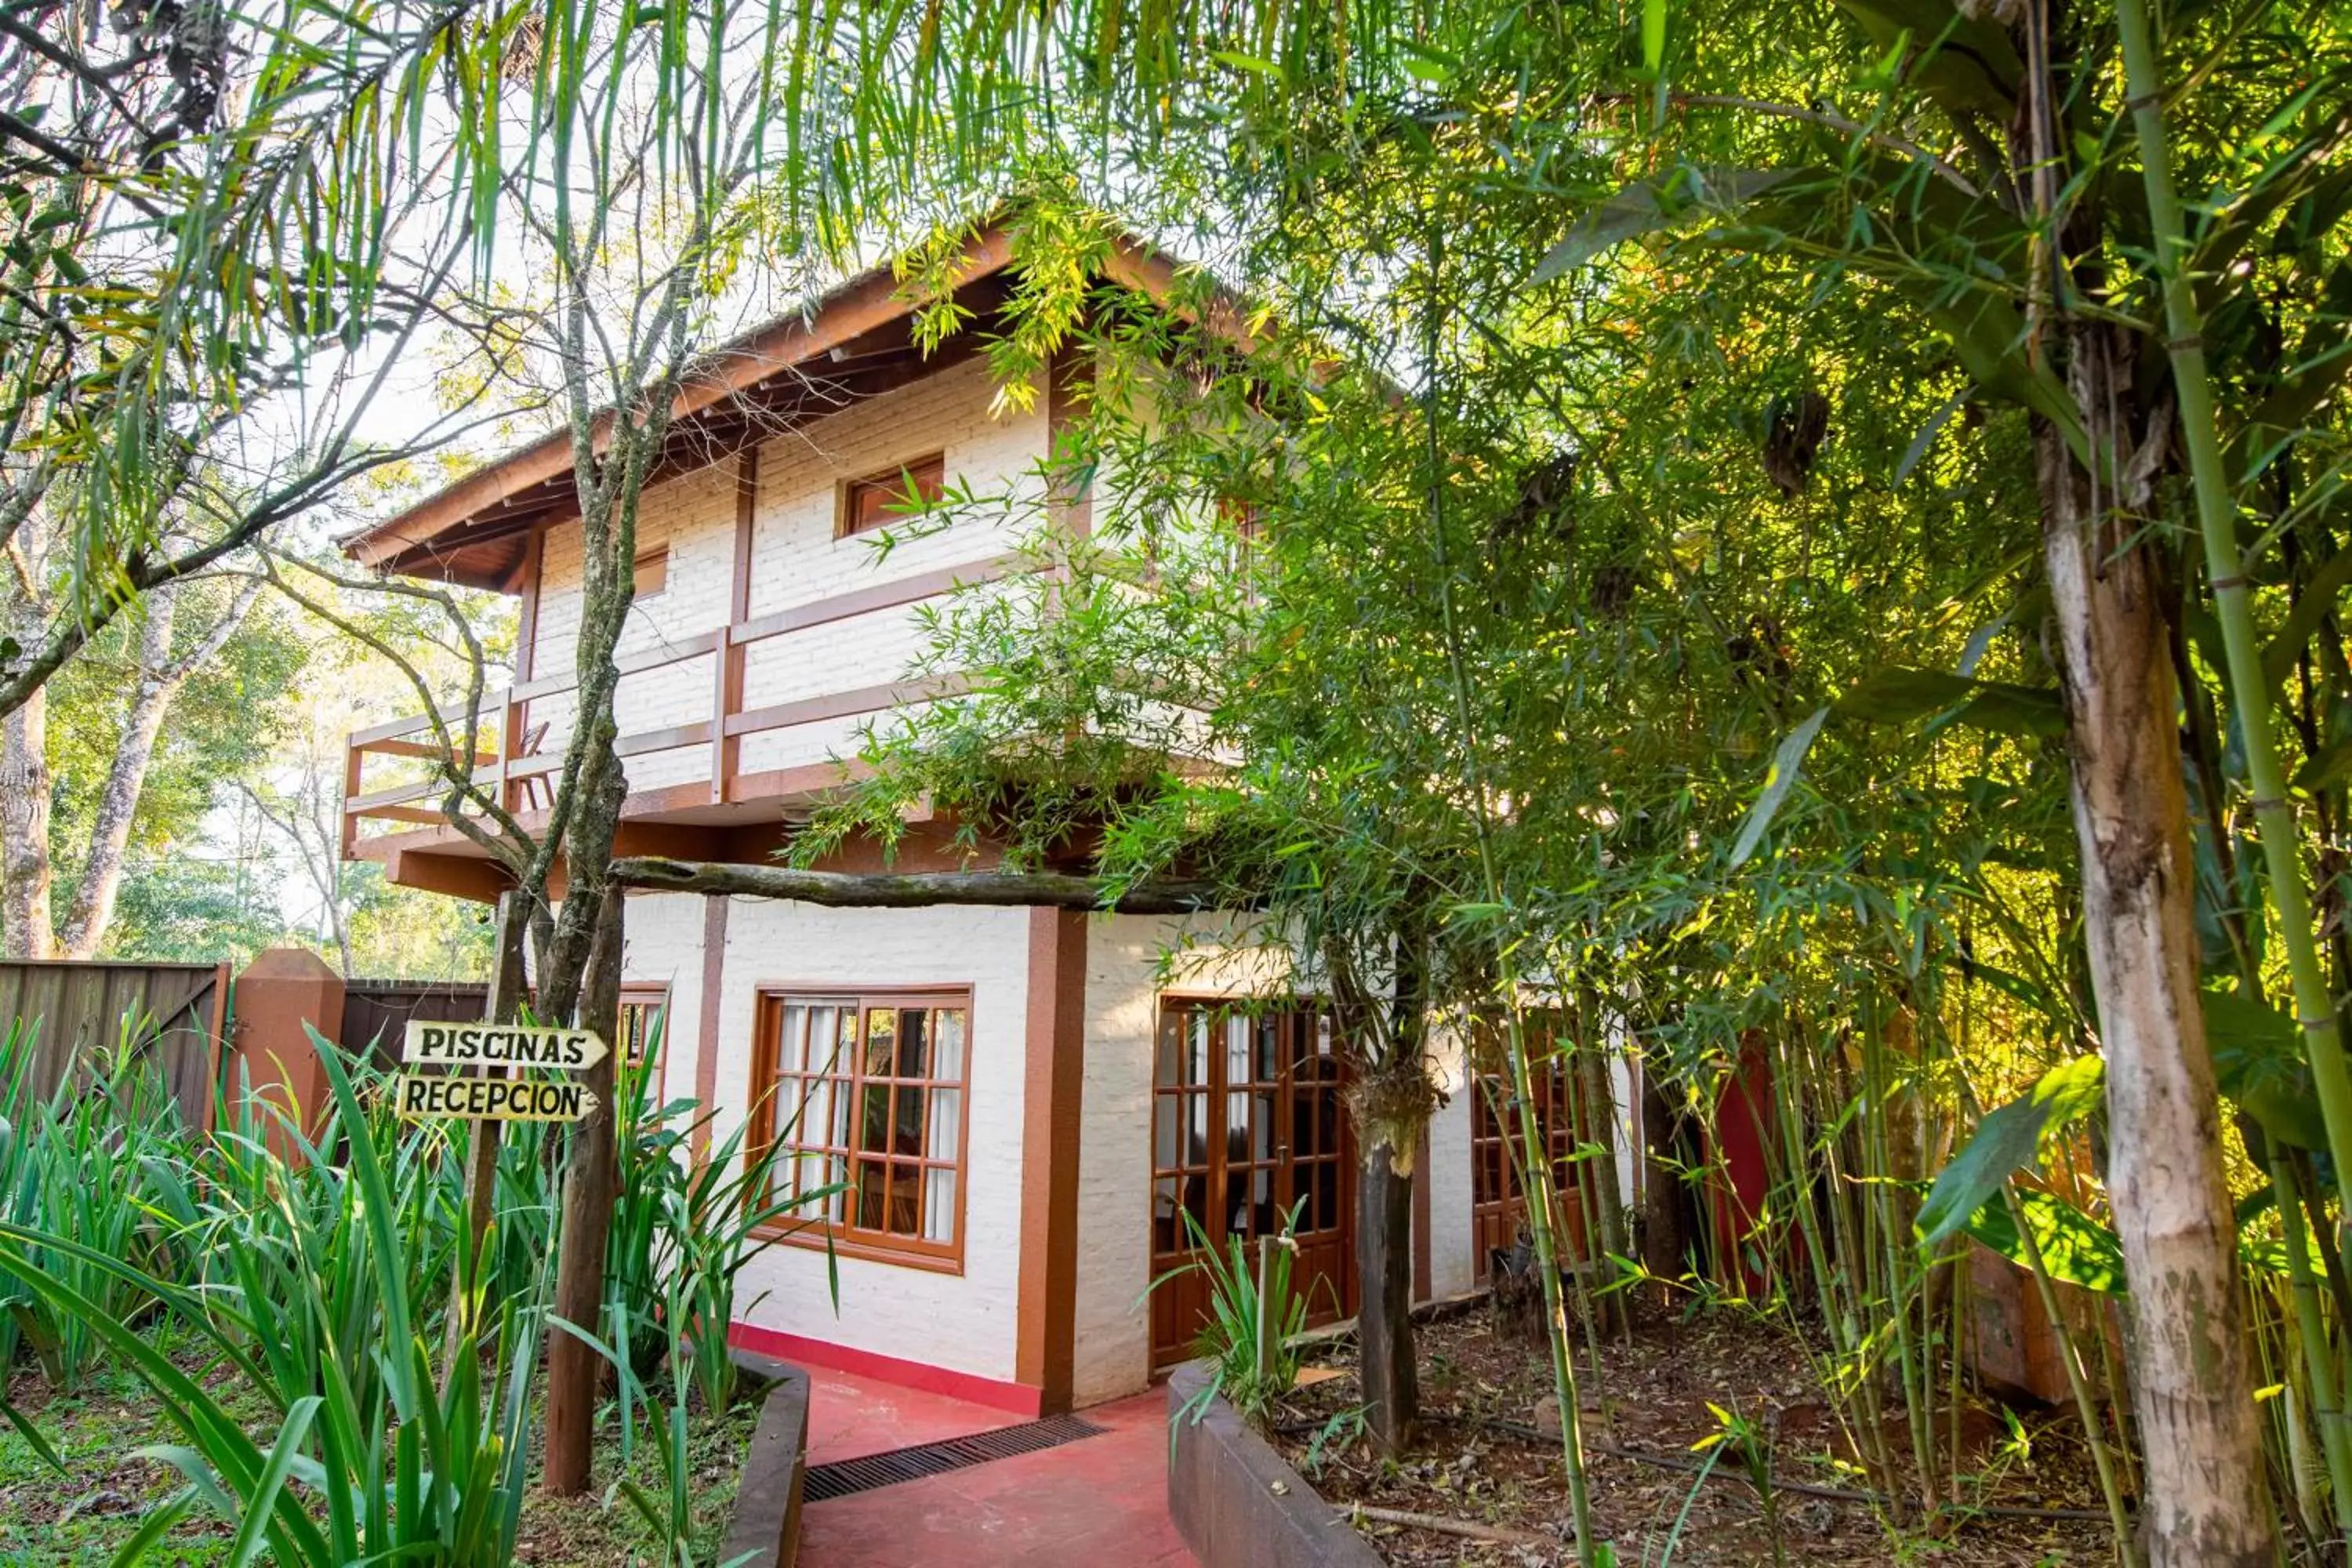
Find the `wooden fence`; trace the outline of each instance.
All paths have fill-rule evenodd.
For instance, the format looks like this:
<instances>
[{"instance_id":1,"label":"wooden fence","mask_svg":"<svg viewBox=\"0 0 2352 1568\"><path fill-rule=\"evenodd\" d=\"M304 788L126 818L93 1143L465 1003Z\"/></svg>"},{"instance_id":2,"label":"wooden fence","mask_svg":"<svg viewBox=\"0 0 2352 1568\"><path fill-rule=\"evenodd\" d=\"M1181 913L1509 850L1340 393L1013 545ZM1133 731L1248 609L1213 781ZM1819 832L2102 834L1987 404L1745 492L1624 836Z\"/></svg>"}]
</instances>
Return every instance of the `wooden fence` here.
<instances>
[{"instance_id":1,"label":"wooden fence","mask_svg":"<svg viewBox=\"0 0 2352 1568\"><path fill-rule=\"evenodd\" d=\"M29 1091L44 1099L55 1093L75 1062L110 1058L126 1039L140 1058L153 1063L191 1125L210 1126L215 1089L243 1077L257 1084L278 1082L292 1063L299 1102L310 1107L325 1103L302 1028L313 1026L352 1050L367 1049L380 1067L396 1068L408 1021L472 1021L484 1016L488 988L483 983L379 979L341 980L308 952L272 952L234 979L229 965L61 961L0 962L0 1033L19 1020L30 1030L26 1075Z\"/></svg>"},{"instance_id":2,"label":"wooden fence","mask_svg":"<svg viewBox=\"0 0 2352 1568\"><path fill-rule=\"evenodd\" d=\"M484 1018L488 989L486 983L430 982L393 979L355 979L346 982L340 1032L335 1037L351 1052L368 1047L377 1066L388 1068L397 1067L405 1025L414 1019L430 1022L473 1022Z\"/></svg>"},{"instance_id":3,"label":"wooden fence","mask_svg":"<svg viewBox=\"0 0 2352 1568\"><path fill-rule=\"evenodd\" d=\"M190 1123L208 1126L232 990L229 965L58 961L0 962L0 1029L19 1019L32 1029L27 1076L32 1091L44 1098L55 1092L76 1060L112 1054L126 1039L139 1057L155 1063Z\"/></svg>"}]
</instances>

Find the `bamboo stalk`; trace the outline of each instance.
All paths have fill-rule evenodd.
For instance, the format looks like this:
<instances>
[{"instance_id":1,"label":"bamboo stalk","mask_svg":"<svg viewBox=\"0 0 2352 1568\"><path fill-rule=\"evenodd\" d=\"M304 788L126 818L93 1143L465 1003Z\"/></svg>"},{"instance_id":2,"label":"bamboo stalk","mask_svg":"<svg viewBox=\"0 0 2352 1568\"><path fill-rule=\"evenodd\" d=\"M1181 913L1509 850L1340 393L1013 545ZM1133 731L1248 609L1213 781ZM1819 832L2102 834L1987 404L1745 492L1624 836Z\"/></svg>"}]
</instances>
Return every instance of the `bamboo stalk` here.
<instances>
[{"instance_id":1,"label":"bamboo stalk","mask_svg":"<svg viewBox=\"0 0 2352 1568\"><path fill-rule=\"evenodd\" d=\"M2151 258L2164 301L2169 360L2208 572L2241 735L2276 924L2287 952L2294 1011L2303 1032L2331 1153L2340 1171L2352 1152L2352 1074L2347 1074L2334 1000L2321 969L2301 861L2295 814L2285 794L2247 590L2247 563L2235 537L2235 506L2220 440L2217 413L2202 342L2203 321L2185 261L2189 237L2174 186L2156 49L2145 0L2117 0L2116 19L2127 101L2139 148L2151 234Z\"/></svg>"},{"instance_id":2,"label":"bamboo stalk","mask_svg":"<svg viewBox=\"0 0 2352 1568\"><path fill-rule=\"evenodd\" d=\"M2132 118L2138 141L2152 234L2152 258L2164 300L2179 421L2249 778L2277 927L2287 952L2294 1008L2305 1039L2332 1156L2339 1170L2352 1171L2352 1074L2347 1071L2333 999L2321 969L2300 859L2294 813L2286 796L2247 591L2245 563L2235 540L2235 514L2202 342L2203 319L2183 261L2189 237L2174 187L2157 60L2144 0L2117 0L2116 16Z\"/></svg>"},{"instance_id":3,"label":"bamboo stalk","mask_svg":"<svg viewBox=\"0 0 2352 1568\"><path fill-rule=\"evenodd\" d=\"M2295 1174L2288 1159L2277 1157L2273 1160L2273 1183L2288 1262L2291 1314L2295 1320L2309 1389L2314 1424L2318 1427L2333 1494L2333 1512L2339 1540L2348 1533L2347 1509L2352 1509L2352 1431L2347 1428L2315 1279L2312 1272Z\"/></svg>"},{"instance_id":4,"label":"bamboo stalk","mask_svg":"<svg viewBox=\"0 0 2352 1568\"><path fill-rule=\"evenodd\" d=\"M1530 1170L1528 1194L1530 1226L1545 1292L1555 1392L1560 1406L1562 1456L1569 1488L1577 1558L1582 1568L1598 1568L1603 1558L1593 1534L1576 1376L1568 1348L1557 1249L1551 1228L1553 1184L1537 1126L1515 964L1507 942L1497 954L1498 978L1506 1003L1507 1055L1518 1105L1519 1136ZM1428 506L1447 672L1473 790L1472 821L1482 890L1489 903L1505 906L1503 883L1496 865L1469 700L1469 682L1456 611L1453 569L1445 535L1444 456L1438 422L1441 315L1434 289L1443 258L1443 227L1431 214L1428 302L1424 319L1425 350L1423 421L1428 447Z\"/></svg>"},{"instance_id":5,"label":"bamboo stalk","mask_svg":"<svg viewBox=\"0 0 2352 1568\"><path fill-rule=\"evenodd\" d=\"M2130 1521L2123 1501L2110 1450L2087 1384L2087 1376L2076 1342L2064 1318L2038 1240L2015 1194L2013 1184L2003 1182L2002 1197L2027 1256L2029 1268L2060 1348L2062 1363L2093 1459L2114 1531L2116 1560L2121 1568L2134 1568L2137 1557L2133 1548Z\"/></svg>"},{"instance_id":6,"label":"bamboo stalk","mask_svg":"<svg viewBox=\"0 0 2352 1568\"><path fill-rule=\"evenodd\" d=\"M1865 1076L1872 1110L1865 1122L1869 1131L1869 1150L1880 1179L1873 1188L1873 1202L1884 1247L1887 1309L1896 1347L1897 1363L1921 1503L1930 1512L1937 1506L1932 1456L1932 1436L1919 1393L1926 1374L1914 1347L1905 1282L1905 1260L1914 1251L1898 1233L1891 1181L1895 1173L1887 1125L1887 1105L1893 1091L1887 1080L1885 1041L1874 990L1865 1011Z\"/></svg>"}]
</instances>

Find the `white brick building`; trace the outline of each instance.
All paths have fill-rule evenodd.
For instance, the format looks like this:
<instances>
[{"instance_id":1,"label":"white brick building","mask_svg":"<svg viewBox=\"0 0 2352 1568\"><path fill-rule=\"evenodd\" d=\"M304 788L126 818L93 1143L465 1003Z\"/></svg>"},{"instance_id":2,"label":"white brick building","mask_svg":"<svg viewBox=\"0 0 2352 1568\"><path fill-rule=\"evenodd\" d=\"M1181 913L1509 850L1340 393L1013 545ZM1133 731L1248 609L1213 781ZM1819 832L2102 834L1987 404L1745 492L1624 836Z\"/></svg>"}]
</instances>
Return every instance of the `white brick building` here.
<instances>
[{"instance_id":1,"label":"white brick building","mask_svg":"<svg viewBox=\"0 0 2352 1568\"><path fill-rule=\"evenodd\" d=\"M1303 1198L1322 1317L1352 1310L1352 1170L1327 1032L1312 1016L1227 1016L1215 1003L1254 988L1238 963L1163 994L1157 962L1179 933L1174 921L1024 909L833 910L743 898L651 893L628 901L625 975L635 999L664 1008L663 1090L719 1107L720 1137L749 1118L748 1142L787 1144L786 1173L853 1184L833 1215L840 1302L833 1303L822 1226L810 1225L751 1266L738 1298L736 1334L755 1347L1034 1413L1134 1392L1186 1344L1193 1302L1146 1288L1184 1248L1180 1205L1217 1231L1253 1232ZM747 337L684 411L695 453L646 492L639 526L639 599L620 649L625 675L617 706L629 784L621 851L761 863L781 845L788 815L840 777L862 721L927 693L905 679L922 641L916 611L954 585L1002 577L1017 529L1045 503L1043 466L1069 408L1059 385L1041 386L1032 411L999 414L971 331L926 359L908 342L908 301L878 273L841 289L816 312ZM561 435L495 463L348 546L367 565L507 590L522 604L519 684L499 702L496 786L529 822L570 724L571 646L580 614L581 539ZM371 787L367 769L417 753L417 720L353 736L344 847L404 883L478 900L496 897L499 873L411 786ZM1416 1194L1416 1297L1470 1289L1502 1214L1491 1137L1474 1161L1475 1101L1454 1062ZM877 553L856 525L871 485L895 490L934 461L941 481L1018 500ZM976 241L960 290L982 321L1003 297L1004 237ZM1114 280L1165 296L1166 264L1132 245L1118 250ZM943 826L915 824L900 868L948 868ZM870 850L854 849L844 868L877 868Z\"/></svg>"}]
</instances>

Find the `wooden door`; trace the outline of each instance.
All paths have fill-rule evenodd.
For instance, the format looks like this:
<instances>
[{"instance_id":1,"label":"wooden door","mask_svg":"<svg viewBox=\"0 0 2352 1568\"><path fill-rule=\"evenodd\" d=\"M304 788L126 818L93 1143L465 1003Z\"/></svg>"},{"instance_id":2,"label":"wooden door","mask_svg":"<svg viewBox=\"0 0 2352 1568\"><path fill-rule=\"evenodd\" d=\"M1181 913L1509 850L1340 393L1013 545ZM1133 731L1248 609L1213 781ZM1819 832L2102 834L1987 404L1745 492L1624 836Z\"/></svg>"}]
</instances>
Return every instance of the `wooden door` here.
<instances>
[{"instance_id":1,"label":"wooden door","mask_svg":"<svg viewBox=\"0 0 2352 1568\"><path fill-rule=\"evenodd\" d=\"M1354 1153L1341 1098L1343 1070L1327 1016L1304 1012L1244 1014L1211 1001L1164 1000L1155 1060L1152 1140L1152 1347L1155 1370L1185 1359L1211 1312L1208 1280L1187 1266L1197 1258L1193 1226L1223 1257L1229 1237L1242 1237L1254 1266L1256 1237L1278 1234L1295 1207L1293 1287L1307 1296L1310 1325L1352 1315L1356 1303L1353 1217Z\"/></svg>"},{"instance_id":2,"label":"wooden door","mask_svg":"<svg viewBox=\"0 0 2352 1568\"><path fill-rule=\"evenodd\" d=\"M1535 1014L1526 1021L1538 1124L1551 1158L1556 1197L1554 1232L1562 1262L1586 1261L1591 1254L1585 1235L1584 1206L1578 1199L1579 1163L1572 1158L1580 1143L1590 1140L1593 1119L1569 1078L1570 1068L1561 1052L1568 1040L1564 1021ZM1492 1251L1513 1247L1525 1218L1525 1204L1517 1165L1520 1132L1509 1077L1488 1071L1472 1085L1473 1234L1475 1279L1484 1284L1488 1279Z\"/></svg>"}]
</instances>

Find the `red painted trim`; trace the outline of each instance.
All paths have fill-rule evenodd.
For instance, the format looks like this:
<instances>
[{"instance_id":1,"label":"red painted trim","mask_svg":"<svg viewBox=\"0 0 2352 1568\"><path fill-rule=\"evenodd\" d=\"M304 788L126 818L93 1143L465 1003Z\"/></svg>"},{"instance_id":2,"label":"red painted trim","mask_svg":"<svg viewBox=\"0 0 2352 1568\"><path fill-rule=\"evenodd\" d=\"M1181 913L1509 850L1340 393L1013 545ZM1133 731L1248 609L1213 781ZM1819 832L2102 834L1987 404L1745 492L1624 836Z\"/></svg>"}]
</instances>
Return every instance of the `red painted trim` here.
<instances>
[{"instance_id":1,"label":"red painted trim","mask_svg":"<svg viewBox=\"0 0 2352 1568\"><path fill-rule=\"evenodd\" d=\"M1032 1419L1043 1415L1042 1390L1020 1384L995 1380L781 1331L738 1321L730 1324L730 1342L746 1351L797 1363L838 1371L965 1401Z\"/></svg>"}]
</instances>

